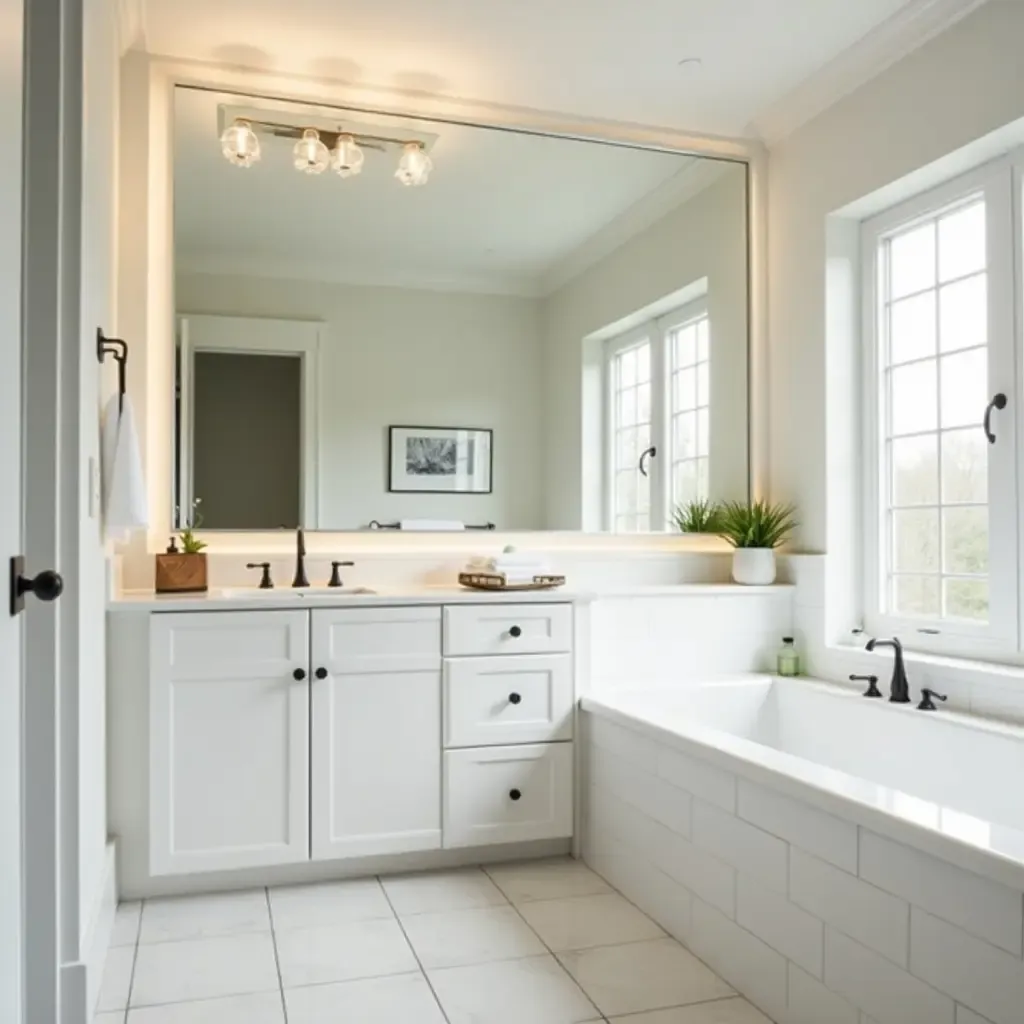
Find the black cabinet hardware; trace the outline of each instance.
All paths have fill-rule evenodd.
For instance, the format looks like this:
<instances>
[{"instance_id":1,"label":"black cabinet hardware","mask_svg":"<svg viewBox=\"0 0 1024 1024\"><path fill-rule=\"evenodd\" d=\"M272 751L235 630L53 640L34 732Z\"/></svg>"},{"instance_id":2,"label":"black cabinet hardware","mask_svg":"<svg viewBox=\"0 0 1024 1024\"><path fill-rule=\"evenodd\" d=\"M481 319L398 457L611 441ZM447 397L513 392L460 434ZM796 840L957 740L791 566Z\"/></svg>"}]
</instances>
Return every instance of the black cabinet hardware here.
<instances>
[{"instance_id":1,"label":"black cabinet hardware","mask_svg":"<svg viewBox=\"0 0 1024 1024\"><path fill-rule=\"evenodd\" d=\"M300 668L296 668L293 672L293 678L297 681L303 681L306 677L306 673L305 669Z\"/></svg>"},{"instance_id":2,"label":"black cabinet hardware","mask_svg":"<svg viewBox=\"0 0 1024 1024\"><path fill-rule=\"evenodd\" d=\"M522 795L520 789L514 788L509 792L509 796L512 801L519 801Z\"/></svg>"}]
</instances>

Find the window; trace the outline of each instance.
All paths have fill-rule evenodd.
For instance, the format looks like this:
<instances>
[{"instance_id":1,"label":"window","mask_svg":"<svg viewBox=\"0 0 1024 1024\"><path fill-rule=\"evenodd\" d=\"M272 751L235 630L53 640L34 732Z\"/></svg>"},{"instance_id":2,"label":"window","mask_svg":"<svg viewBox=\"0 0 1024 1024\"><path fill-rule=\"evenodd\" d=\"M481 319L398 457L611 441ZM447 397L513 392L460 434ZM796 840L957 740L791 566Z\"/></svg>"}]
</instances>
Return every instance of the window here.
<instances>
[{"instance_id":1,"label":"window","mask_svg":"<svg viewBox=\"0 0 1024 1024\"><path fill-rule=\"evenodd\" d=\"M607 523L614 532L642 532L668 529L674 505L709 495L710 331L706 305L699 301L608 341L606 353L607 391Z\"/></svg>"},{"instance_id":2,"label":"window","mask_svg":"<svg viewBox=\"0 0 1024 1024\"><path fill-rule=\"evenodd\" d=\"M1015 413L1020 332L1016 324L1015 233L1012 166L1006 161L919 197L864 224L867 359L865 436L867 549L866 624L872 632L896 633L918 647L960 653L1018 649L1017 470ZM997 393L1010 399L1002 410L989 404ZM995 443L990 443L983 426L989 415Z\"/></svg>"}]
</instances>

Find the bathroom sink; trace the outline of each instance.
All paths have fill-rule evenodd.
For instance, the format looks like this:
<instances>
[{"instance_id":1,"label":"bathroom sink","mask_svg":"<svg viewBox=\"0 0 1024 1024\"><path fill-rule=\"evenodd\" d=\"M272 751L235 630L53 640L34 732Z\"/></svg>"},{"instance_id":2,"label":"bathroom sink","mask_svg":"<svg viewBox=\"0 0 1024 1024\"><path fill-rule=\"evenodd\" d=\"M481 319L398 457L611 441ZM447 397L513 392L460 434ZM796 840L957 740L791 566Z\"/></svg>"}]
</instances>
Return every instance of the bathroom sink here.
<instances>
[{"instance_id":1,"label":"bathroom sink","mask_svg":"<svg viewBox=\"0 0 1024 1024\"><path fill-rule=\"evenodd\" d=\"M360 596L374 596L378 592L366 587L336 587L294 588L283 586L269 589L261 589L254 587L224 588L220 594L226 599L299 599Z\"/></svg>"}]
</instances>

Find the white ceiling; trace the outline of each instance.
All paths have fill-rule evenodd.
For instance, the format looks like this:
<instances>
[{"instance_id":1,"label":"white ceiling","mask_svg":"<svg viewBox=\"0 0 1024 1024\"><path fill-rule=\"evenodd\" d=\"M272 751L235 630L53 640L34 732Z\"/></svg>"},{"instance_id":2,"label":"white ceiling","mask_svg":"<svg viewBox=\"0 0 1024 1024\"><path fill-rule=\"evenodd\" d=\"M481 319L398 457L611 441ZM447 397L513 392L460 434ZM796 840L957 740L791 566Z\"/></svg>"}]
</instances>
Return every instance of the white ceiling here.
<instances>
[{"instance_id":1,"label":"white ceiling","mask_svg":"<svg viewBox=\"0 0 1024 1024\"><path fill-rule=\"evenodd\" d=\"M263 137L263 160L244 170L225 161L218 142L218 108L256 105L268 110L306 111L315 125L357 125L367 117L316 116L315 108L282 102L250 101L230 94L178 89L175 104L175 259L180 270L529 294L540 294L570 259L574 271L642 228L725 169L743 175L742 166L659 152L374 115L371 121L378 131L392 126L420 130L437 138L430 151L436 167L426 186L406 189L393 178L397 155L367 150L363 174L343 181L329 170L314 178L293 170L290 141Z\"/></svg>"},{"instance_id":2,"label":"white ceiling","mask_svg":"<svg viewBox=\"0 0 1024 1024\"><path fill-rule=\"evenodd\" d=\"M896 21L933 9L968 9L976 0L593 0L144 0L144 46L152 53L308 75L383 88L399 89L728 136L756 135L755 122L864 38L878 35ZM704 62L700 68L678 66L681 59L696 56Z\"/></svg>"}]
</instances>

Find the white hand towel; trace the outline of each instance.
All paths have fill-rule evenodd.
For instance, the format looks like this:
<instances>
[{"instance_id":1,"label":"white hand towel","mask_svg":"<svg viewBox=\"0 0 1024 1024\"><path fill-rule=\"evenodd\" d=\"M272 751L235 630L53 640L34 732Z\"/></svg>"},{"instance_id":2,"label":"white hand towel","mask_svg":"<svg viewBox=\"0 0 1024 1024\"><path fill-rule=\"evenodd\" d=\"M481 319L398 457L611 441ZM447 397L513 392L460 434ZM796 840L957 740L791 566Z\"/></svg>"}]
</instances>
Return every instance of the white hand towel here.
<instances>
[{"instance_id":1,"label":"white hand towel","mask_svg":"<svg viewBox=\"0 0 1024 1024\"><path fill-rule=\"evenodd\" d=\"M119 396L114 395L108 402L103 416L101 454L102 461L104 526L106 539L115 542L125 542L132 532L148 528L148 505L138 441L130 399L125 395L119 407Z\"/></svg>"},{"instance_id":2,"label":"white hand towel","mask_svg":"<svg viewBox=\"0 0 1024 1024\"><path fill-rule=\"evenodd\" d=\"M534 553L523 551L504 551L494 558L495 563L507 566L512 566L517 565L531 567L540 564L546 564L546 560L544 556L538 553Z\"/></svg>"},{"instance_id":3,"label":"white hand towel","mask_svg":"<svg viewBox=\"0 0 1024 1024\"><path fill-rule=\"evenodd\" d=\"M460 521L419 519L400 520L400 530L405 531L458 532L465 531L465 524Z\"/></svg>"}]
</instances>

